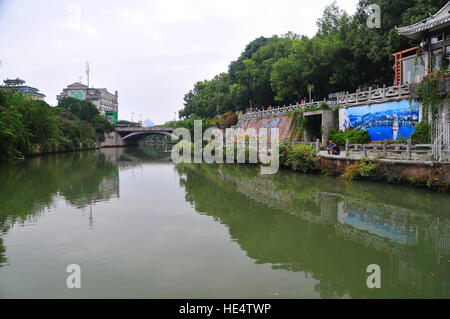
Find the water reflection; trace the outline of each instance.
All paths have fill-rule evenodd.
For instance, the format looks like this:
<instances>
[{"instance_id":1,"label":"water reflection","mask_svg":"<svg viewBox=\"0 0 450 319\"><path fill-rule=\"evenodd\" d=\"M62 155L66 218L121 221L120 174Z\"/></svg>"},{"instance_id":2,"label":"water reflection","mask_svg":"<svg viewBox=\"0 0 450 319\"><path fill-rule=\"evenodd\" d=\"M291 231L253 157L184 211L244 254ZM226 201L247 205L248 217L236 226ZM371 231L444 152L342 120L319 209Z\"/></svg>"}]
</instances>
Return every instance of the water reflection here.
<instances>
[{"instance_id":1,"label":"water reflection","mask_svg":"<svg viewBox=\"0 0 450 319\"><path fill-rule=\"evenodd\" d=\"M160 161L167 162L170 155L167 151L167 146L159 145L155 147L135 148L113 148L75 153L57 154L32 158L12 165L0 167L0 224L0 266L6 262L5 251L3 236L13 224L37 223L39 217L52 208L56 199L63 198L70 206L82 209L89 208L89 225L92 226L93 222L92 205L98 202L106 202L113 198L120 198L119 168L124 169L140 166L144 163Z\"/></svg>"},{"instance_id":2,"label":"water reflection","mask_svg":"<svg viewBox=\"0 0 450 319\"><path fill-rule=\"evenodd\" d=\"M189 278L179 277L177 282L162 282L159 290L153 294L164 293L169 297L179 287L203 293L213 286L211 282L203 283L207 270L212 279L227 275L222 272L201 268L209 259L209 253L198 251L185 255L185 247L179 244L180 238L191 242L193 250L202 240L199 234L205 234L205 238L213 238L214 224L222 223L238 246L237 252L244 251L248 258L236 265L238 273L248 266L245 262L270 265L266 271L284 270L295 276L303 272L308 279L315 282L315 290L322 298L398 298L435 297L448 298L450 294L450 221L445 210L450 204L448 195L389 185L341 181L335 178L305 175L284 171L272 176L260 176L258 167L231 165L192 165L172 166L168 149L151 147L106 149L98 151L55 155L30 159L16 165L0 168L0 267L7 264L8 249L15 249L16 255L33 253L32 248L5 245L6 235L14 225L38 223L60 200L77 211L88 210L89 226L95 224L95 203L110 203L103 208L103 230L84 235L93 236L83 240L72 234L79 246L67 248L79 252L93 264L100 264L106 260L109 272L115 267L108 262L113 260L124 267L109 274L116 279L119 274L146 278L150 263L155 274L161 276L189 270ZM382 289L371 290L366 287L366 267L370 264L379 264L382 270ZM133 294L133 288L146 292L149 286L137 278L127 291ZM222 251L229 242L227 233L226 244L217 239L208 243L212 250ZM145 191L135 198L129 194L135 192L136 185L156 194L153 198L144 198ZM198 226L199 214L210 216L216 221L202 228ZM132 180L133 173L145 167L149 169L136 184ZM255 267L255 280L262 283L268 274ZM90 240L96 240L98 249L89 255L85 250ZM133 205L135 212L132 216L123 210L123 205ZM98 279L105 274L103 267L92 271ZM155 178L171 179L162 191L157 192L163 181ZM153 240L148 244L149 222L156 228L151 233ZM37 257L32 261L35 266L48 265ZM141 260L141 268L129 264L128 260ZM109 237L112 230L121 231L118 239ZM97 284L99 296L110 290ZM49 228L57 243L58 231ZM54 252L50 247L44 256L54 256ZM170 215L164 208L169 207L177 213ZM176 202L174 192L178 192L181 203ZM107 288L111 277L105 277L104 283ZM63 245L54 250L58 252L67 249ZM14 275L21 279L20 268ZM189 232L194 227L199 227L196 232ZM80 224L74 231L82 231ZM24 265L17 261L14 267ZM193 283L188 278L199 279ZM228 262L224 253L224 263ZM186 296L175 294L177 298Z\"/></svg>"},{"instance_id":3,"label":"water reflection","mask_svg":"<svg viewBox=\"0 0 450 319\"><path fill-rule=\"evenodd\" d=\"M382 298L399 297L450 297L449 261L450 223L442 208L450 205L449 197L431 193L424 194L414 190L383 185L358 183L343 183L339 180L316 176L307 176L283 172L273 176L260 176L257 169L223 165L215 167L204 165L178 166L182 178L181 182L187 192L186 198L202 213L212 216L227 226L232 237L257 263L270 263L273 268L305 273L321 282L315 287L323 298L343 297L347 294L355 298L378 297ZM369 290L365 285L365 268L372 263L380 264L382 271L382 290Z\"/></svg>"}]
</instances>

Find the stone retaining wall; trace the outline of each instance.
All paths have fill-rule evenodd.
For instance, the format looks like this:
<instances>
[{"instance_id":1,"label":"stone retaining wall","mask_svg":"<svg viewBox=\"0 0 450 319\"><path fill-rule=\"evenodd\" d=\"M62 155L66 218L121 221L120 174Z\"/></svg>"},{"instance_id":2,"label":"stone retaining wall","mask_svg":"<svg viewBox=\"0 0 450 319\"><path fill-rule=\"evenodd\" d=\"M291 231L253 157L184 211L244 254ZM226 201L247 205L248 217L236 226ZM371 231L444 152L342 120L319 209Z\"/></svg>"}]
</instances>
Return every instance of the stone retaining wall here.
<instances>
[{"instance_id":1,"label":"stone retaining wall","mask_svg":"<svg viewBox=\"0 0 450 319\"><path fill-rule=\"evenodd\" d=\"M440 162L442 163L427 161L422 162L403 160L398 160L380 159L373 162L377 163L376 171L373 177L369 177L368 179L384 181L392 183L403 183L412 185L423 186L434 189L446 191L450 190L450 162ZM329 175L336 176L343 174L348 166L354 164L359 160L350 158L334 157L331 155L322 155L318 165Z\"/></svg>"}]
</instances>

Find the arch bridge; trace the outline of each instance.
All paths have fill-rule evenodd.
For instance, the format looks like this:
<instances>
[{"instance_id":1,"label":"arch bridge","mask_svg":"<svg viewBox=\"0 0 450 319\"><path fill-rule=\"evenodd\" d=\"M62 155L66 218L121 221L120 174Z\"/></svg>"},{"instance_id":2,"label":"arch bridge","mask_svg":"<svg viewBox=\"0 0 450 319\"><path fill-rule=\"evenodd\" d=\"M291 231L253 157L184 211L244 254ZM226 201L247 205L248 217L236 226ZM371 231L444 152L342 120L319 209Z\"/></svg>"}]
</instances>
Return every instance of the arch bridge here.
<instances>
[{"instance_id":1,"label":"arch bridge","mask_svg":"<svg viewBox=\"0 0 450 319\"><path fill-rule=\"evenodd\" d=\"M105 135L105 141L103 144L104 147L113 146L126 146L137 145L139 140L147 136L154 135L162 135L177 138L171 133L175 130L173 128L165 127L148 127L144 128L140 127L117 127L114 132Z\"/></svg>"}]
</instances>

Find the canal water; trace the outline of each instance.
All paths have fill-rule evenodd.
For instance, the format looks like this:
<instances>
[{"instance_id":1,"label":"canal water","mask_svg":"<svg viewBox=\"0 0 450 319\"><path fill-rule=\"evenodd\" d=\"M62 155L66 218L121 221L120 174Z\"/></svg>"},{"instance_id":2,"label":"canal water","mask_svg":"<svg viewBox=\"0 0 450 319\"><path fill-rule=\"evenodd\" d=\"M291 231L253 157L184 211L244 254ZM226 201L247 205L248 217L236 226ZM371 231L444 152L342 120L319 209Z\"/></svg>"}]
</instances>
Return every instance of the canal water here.
<instances>
[{"instance_id":1,"label":"canal water","mask_svg":"<svg viewBox=\"0 0 450 319\"><path fill-rule=\"evenodd\" d=\"M0 298L420 298L450 298L450 196L407 187L359 182L345 182L336 178L298 174L290 171L282 171L272 176L261 176L257 167L233 165L191 165L175 166L166 153L154 148L109 149L89 152L43 156L0 168ZM66 284L67 265L78 264L81 270L81 288L69 289ZM380 266L381 289L367 287L367 267L373 264Z\"/></svg>"}]
</instances>

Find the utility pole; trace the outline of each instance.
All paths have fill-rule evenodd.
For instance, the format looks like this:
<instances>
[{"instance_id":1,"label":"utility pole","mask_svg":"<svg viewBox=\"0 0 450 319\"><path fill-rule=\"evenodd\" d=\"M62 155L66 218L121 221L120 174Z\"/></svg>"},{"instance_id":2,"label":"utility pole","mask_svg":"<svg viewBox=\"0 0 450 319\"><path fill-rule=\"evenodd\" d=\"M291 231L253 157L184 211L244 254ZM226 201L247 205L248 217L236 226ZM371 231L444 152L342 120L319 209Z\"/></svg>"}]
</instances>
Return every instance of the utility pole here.
<instances>
[{"instance_id":1,"label":"utility pole","mask_svg":"<svg viewBox=\"0 0 450 319\"><path fill-rule=\"evenodd\" d=\"M86 62L86 68L87 84L87 85L89 89L89 79L90 69L89 62Z\"/></svg>"}]
</instances>

